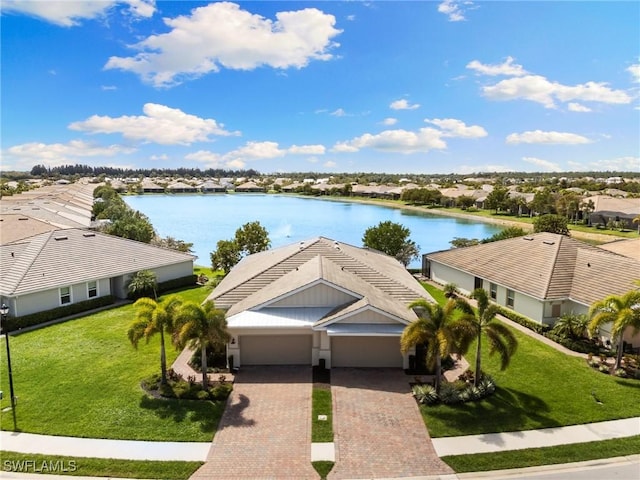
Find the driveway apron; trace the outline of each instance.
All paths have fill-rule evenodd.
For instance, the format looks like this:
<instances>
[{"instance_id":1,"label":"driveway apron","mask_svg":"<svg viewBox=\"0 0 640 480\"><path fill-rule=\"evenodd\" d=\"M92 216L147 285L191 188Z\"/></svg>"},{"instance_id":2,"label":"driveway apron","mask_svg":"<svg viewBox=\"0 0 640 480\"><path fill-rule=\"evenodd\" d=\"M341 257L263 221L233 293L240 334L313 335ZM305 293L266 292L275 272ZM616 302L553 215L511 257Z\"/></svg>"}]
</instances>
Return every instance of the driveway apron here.
<instances>
[{"instance_id":1,"label":"driveway apron","mask_svg":"<svg viewBox=\"0 0 640 480\"><path fill-rule=\"evenodd\" d=\"M376 369L334 368L331 372L331 378L334 408L334 437L336 456L336 464L327 479L393 478L451 474L455 473L437 455L420 414L418 407L410 392L408 379L401 369Z\"/></svg>"},{"instance_id":2,"label":"driveway apron","mask_svg":"<svg viewBox=\"0 0 640 480\"><path fill-rule=\"evenodd\" d=\"M223 415L206 462L191 478L196 479L297 479L319 479L311 464L311 398L312 388L311 369L307 367L270 367L244 367L236 377L233 391Z\"/></svg>"}]
</instances>

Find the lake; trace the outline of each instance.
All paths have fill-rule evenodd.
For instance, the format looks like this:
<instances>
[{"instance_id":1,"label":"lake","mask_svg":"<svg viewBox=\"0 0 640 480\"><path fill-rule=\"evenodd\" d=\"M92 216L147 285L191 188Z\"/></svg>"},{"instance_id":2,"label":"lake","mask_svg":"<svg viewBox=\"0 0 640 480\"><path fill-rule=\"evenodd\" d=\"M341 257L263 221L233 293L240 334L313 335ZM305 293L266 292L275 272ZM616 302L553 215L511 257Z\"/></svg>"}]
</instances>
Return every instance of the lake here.
<instances>
[{"instance_id":1,"label":"lake","mask_svg":"<svg viewBox=\"0 0 640 480\"><path fill-rule=\"evenodd\" d=\"M490 224L388 207L314 198L299 197L282 194L179 194L124 196L125 203L148 216L158 234L164 237L169 236L192 243L194 254L198 256L197 264L210 266L210 255L219 240L232 239L237 228L248 222L258 221L268 230L272 248L318 236L326 237L356 246L362 246L362 237L366 229L387 220L401 224L411 231L410 237L419 247L421 254L451 248L449 242L455 237L486 238L502 230L499 226ZM410 267L417 268L421 266L421 259L413 261Z\"/></svg>"}]
</instances>

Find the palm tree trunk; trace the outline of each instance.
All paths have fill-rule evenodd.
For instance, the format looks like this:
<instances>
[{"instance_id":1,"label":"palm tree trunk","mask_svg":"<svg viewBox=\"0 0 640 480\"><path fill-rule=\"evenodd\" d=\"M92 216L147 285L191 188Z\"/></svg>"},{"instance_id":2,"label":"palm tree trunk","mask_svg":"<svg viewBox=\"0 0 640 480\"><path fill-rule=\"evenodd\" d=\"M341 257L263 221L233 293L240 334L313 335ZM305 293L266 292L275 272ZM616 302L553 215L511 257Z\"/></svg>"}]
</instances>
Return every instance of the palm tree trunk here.
<instances>
[{"instance_id":1,"label":"palm tree trunk","mask_svg":"<svg viewBox=\"0 0 640 480\"><path fill-rule=\"evenodd\" d=\"M481 373L481 343L482 335L480 330L478 333L476 353L475 369L474 382L474 386L477 387L480 381Z\"/></svg>"},{"instance_id":2,"label":"palm tree trunk","mask_svg":"<svg viewBox=\"0 0 640 480\"><path fill-rule=\"evenodd\" d=\"M160 351L161 373L161 383L166 385L167 381L167 377L166 356L165 348L164 333L162 327L160 330L160 335L161 347Z\"/></svg>"},{"instance_id":3,"label":"palm tree trunk","mask_svg":"<svg viewBox=\"0 0 640 480\"><path fill-rule=\"evenodd\" d=\"M621 364L623 355L623 349L624 343L623 339L624 331L623 329L620 333L618 341L617 354L614 370L621 368Z\"/></svg>"},{"instance_id":4,"label":"palm tree trunk","mask_svg":"<svg viewBox=\"0 0 640 480\"><path fill-rule=\"evenodd\" d=\"M436 356L436 362L435 381L435 385L436 393L438 393L439 395L440 389L441 365L441 358L439 350Z\"/></svg>"},{"instance_id":5,"label":"palm tree trunk","mask_svg":"<svg viewBox=\"0 0 640 480\"><path fill-rule=\"evenodd\" d=\"M202 383L204 391L208 388L208 383L207 368L208 370L207 361L207 353L205 344L201 341L201 359L202 379Z\"/></svg>"}]
</instances>

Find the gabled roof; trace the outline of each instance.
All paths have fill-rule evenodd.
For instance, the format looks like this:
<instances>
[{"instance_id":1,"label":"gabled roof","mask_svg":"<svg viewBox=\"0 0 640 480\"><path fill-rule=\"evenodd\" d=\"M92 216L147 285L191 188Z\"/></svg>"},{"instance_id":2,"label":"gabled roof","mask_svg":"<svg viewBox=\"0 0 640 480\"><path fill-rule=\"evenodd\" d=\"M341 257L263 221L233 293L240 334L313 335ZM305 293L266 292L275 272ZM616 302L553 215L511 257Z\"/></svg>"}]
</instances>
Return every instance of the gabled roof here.
<instances>
[{"instance_id":1,"label":"gabled roof","mask_svg":"<svg viewBox=\"0 0 640 480\"><path fill-rule=\"evenodd\" d=\"M475 276L542 300L572 299L580 303L589 304L610 294L622 294L633 288L633 280L640 277L640 262L573 239L567 236L543 232L522 237L513 238L501 241L427 254L428 259L468 273Z\"/></svg>"},{"instance_id":2,"label":"gabled roof","mask_svg":"<svg viewBox=\"0 0 640 480\"><path fill-rule=\"evenodd\" d=\"M426 292L396 259L375 251L353 246L322 237L317 237L310 240L269 250L245 257L223 280L207 299L214 300L217 306L224 308L230 308L255 294L265 298L272 295L271 291L291 291L304 283L287 283L295 277L296 282L311 281L318 276L309 268L276 284L279 279L301 267L312 259L319 257L330 260L332 265L323 260L326 267L322 274L324 279L336 285L346 282L345 288L349 291L355 281L367 283L376 288L384 295L406 304L420 297L430 298ZM250 303L245 303L246 308L251 308ZM346 278L354 279L347 282Z\"/></svg>"},{"instance_id":3,"label":"gabled roof","mask_svg":"<svg viewBox=\"0 0 640 480\"><path fill-rule=\"evenodd\" d=\"M126 239L82 229L66 229L43 233L23 240L0 246L0 261L2 265L2 275L0 279L0 294L7 296L19 295L97 279L118 276L142 270L180 263L193 260L193 256L187 254Z\"/></svg>"}]
</instances>

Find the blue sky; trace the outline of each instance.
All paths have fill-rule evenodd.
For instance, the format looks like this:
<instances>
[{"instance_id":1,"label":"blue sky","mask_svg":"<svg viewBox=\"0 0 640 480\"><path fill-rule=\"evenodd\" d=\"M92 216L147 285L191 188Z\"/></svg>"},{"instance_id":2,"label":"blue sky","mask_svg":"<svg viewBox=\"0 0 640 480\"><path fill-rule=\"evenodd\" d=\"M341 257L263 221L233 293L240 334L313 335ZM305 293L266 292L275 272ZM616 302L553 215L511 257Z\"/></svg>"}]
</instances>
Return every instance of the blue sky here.
<instances>
[{"instance_id":1,"label":"blue sky","mask_svg":"<svg viewBox=\"0 0 640 480\"><path fill-rule=\"evenodd\" d=\"M33 165L85 164L97 166L144 167L252 168L264 173L300 171L335 172L462 173L505 171L640 171L640 2L473 2L469 1L345 2L166 2L149 0L63 1L2 0L1 84L2 169L30 170Z\"/></svg>"}]
</instances>

